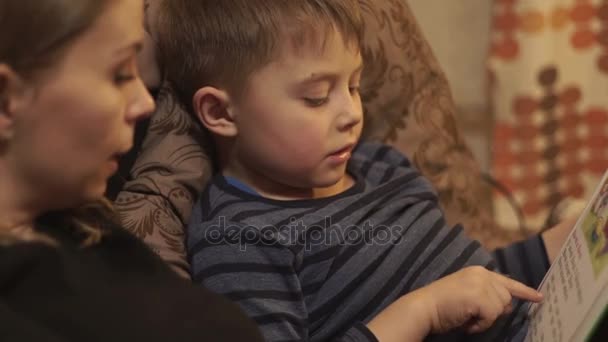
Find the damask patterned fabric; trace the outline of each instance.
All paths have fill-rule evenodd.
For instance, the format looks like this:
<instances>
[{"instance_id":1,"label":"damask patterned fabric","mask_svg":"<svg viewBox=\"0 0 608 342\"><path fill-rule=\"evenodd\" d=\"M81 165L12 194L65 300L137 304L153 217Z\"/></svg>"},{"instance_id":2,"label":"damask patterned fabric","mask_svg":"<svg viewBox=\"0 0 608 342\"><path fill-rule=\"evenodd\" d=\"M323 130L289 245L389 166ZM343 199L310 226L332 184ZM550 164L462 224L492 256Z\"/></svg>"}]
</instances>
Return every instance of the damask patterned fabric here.
<instances>
[{"instance_id":1,"label":"damask patterned fabric","mask_svg":"<svg viewBox=\"0 0 608 342\"><path fill-rule=\"evenodd\" d=\"M541 228L551 208L565 198L588 198L608 165L608 54L608 0L495 0L490 67L492 86L491 91L495 116L493 173L512 193L522 209L525 225L530 229ZM494 199L497 220L504 227L515 227L518 223L503 196Z\"/></svg>"},{"instance_id":2,"label":"damask patterned fabric","mask_svg":"<svg viewBox=\"0 0 608 342\"><path fill-rule=\"evenodd\" d=\"M481 180L479 165L472 155L456 125L455 119L456 109L447 80L406 1L402 0L360 0L366 26L363 50L365 65L362 82L362 95L365 111L364 138L389 143L408 156L436 188L449 224L462 223L470 237L480 240L485 247L492 249L523 237L520 232L506 231L495 225L492 215L491 191L488 185Z\"/></svg>"},{"instance_id":3,"label":"damask patterned fabric","mask_svg":"<svg viewBox=\"0 0 608 342\"><path fill-rule=\"evenodd\" d=\"M446 79L422 34L405 0L360 0L366 27L366 35L363 50L365 65L362 82L362 94L365 110L365 139L388 142L409 156L437 189L449 224L463 223L468 234L490 247L502 244L513 237L503 235L493 224L488 203L489 192L484 189L480 180L478 166L456 127L454 119L455 108ZM197 132L190 118L172 99L168 92L162 93L143 145L142 150L131 172L132 180L127 183L115 202L127 228L145 241L165 259L186 276L188 268L184 250L184 224L188 221L195 198L211 175L212 168L208 154L203 152L200 143L205 141L203 132Z\"/></svg>"}]
</instances>

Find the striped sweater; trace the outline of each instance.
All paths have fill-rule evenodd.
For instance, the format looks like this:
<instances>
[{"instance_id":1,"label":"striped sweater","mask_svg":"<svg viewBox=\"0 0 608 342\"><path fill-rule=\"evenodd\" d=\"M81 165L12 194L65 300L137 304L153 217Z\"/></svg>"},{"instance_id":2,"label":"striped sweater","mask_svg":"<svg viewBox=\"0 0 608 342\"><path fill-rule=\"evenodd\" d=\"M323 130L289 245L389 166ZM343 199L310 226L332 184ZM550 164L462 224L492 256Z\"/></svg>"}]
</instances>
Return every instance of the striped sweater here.
<instances>
[{"instance_id":1,"label":"striped sweater","mask_svg":"<svg viewBox=\"0 0 608 342\"><path fill-rule=\"evenodd\" d=\"M499 270L532 286L538 285L549 266L541 238L537 237L494 253L495 258L480 247L479 243L466 238L461 227L449 229L439 208L436 195L429 184L399 152L385 145L361 143L348 163L348 171L355 180L355 185L341 194L328 198L309 200L279 201L264 198L227 182L223 176L215 176L195 207L188 231L188 249L194 281L235 301L257 322L267 341L325 341L333 339L347 341L376 341L364 325L399 297L466 266L479 265ZM479 340L495 341L509 339L521 331L523 325L518 318L526 306L517 304L514 315L502 319L486 333L475 337ZM447 335L429 337L434 341L456 341L465 336L455 332Z\"/></svg>"}]
</instances>

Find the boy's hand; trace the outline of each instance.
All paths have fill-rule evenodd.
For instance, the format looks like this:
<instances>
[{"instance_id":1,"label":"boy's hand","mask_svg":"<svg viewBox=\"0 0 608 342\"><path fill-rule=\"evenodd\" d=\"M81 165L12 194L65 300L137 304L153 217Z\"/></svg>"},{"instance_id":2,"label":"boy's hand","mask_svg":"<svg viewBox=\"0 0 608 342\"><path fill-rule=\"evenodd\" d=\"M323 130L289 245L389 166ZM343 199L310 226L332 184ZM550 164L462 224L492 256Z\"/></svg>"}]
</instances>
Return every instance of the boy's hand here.
<instances>
[{"instance_id":1,"label":"boy's hand","mask_svg":"<svg viewBox=\"0 0 608 342\"><path fill-rule=\"evenodd\" d=\"M443 333L455 328L464 327L468 333L477 333L488 329L499 316L510 313L513 309L511 304L514 297L538 303L542 298L542 294L533 289L507 277L478 266L466 268L447 276L411 293L421 297L421 300L428 303L432 333Z\"/></svg>"},{"instance_id":2,"label":"boy's hand","mask_svg":"<svg viewBox=\"0 0 608 342\"><path fill-rule=\"evenodd\" d=\"M512 308L511 302L513 297L535 302L539 302L543 298L541 293L516 281L479 266L474 266L463 269L404 296L390 305L374 318L367 326L380 341L384 342L423 341L430 333L444 333L456 328L465 328L468 333L475 333L480 332L490 327L499 316L510 312Z\"/></svg>"}]
</instances>

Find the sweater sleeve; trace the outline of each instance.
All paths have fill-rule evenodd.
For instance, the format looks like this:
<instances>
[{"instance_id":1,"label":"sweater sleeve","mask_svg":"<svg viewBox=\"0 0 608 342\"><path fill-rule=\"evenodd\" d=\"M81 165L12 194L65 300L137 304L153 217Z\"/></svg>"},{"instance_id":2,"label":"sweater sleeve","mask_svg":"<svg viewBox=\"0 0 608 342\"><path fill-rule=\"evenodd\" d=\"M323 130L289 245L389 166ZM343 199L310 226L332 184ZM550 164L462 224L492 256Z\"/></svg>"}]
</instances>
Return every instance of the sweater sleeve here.
<instances>
[{"instance_id":1,"label":"sweater sleeve","mask_svg":"<svg viewBox=\"0 0 608 342\"><path fill-rule=\"evenodd\" d=\"M373 162L381 162L396 166L407 167L411 166L410 160L404 155L392 146L375 142L361 142L356 149L356 153Z\"/></svg>"},{"instance_id":2,"label":"sweater sleeve","mask_svg":"<svg viewBox=\"0 0 608 342\"><path fill-rule=\"evenodd\" d=\"M37 341L60 342L64 342L65 340L57 336L51 331L33 321L26 318L14 311L4 302L0 302L0 330L0 340L5 341Z\"/></svg>"},{"instance_id":3,"label":"sweater sleeve","mask_svg":"<svg viewBox=\"0 0 608 342\"><path fill-rule=\"evenodd\" d=\"M540 235L535 235L527 240L513 244L501 249L496 250L492 253L496 262L497 270L501 272L509 275L515 279L527 285L535 288L539 286L550 265L548 259L544 243ZM407 166L411 163L405 156L395 149L389 146L377 143L362 143L357 147L357 152L374 161L384 162L393 165Z\"/></svg>"},{"instance_id":4,"label":"sweater sleeve","mask_svg":"<svg viewBox=\"0 0 608 342\"><path fill-rule=\"evenodd\" d=\"M368 329L366 325L361 322L355 324L341 336L335 339L334 341L347 342L379 342L375 335Z\"/></svg>"},{"instance_id":5,"label":"sweater sleeve","mask_svg":"<svg viewBox=\"0 0 608 342\"><path fill-rule=\"evenodd\" d=\"M508 274L515 279L531 287L538 288L550 266L544 243L540 235L536 235L526 240L512 244L504 248L495 250L493 253L498 270L503 273Z\"/></svg>"},{"instance_id":6,"label":"sweater sleeve","mask_svg":"<svg viewBox=\"0 0 608 342\"><path fill-rule=\"evenodd\" d=\"M496 250L492 253L496 262L497 270L514 278L529 286L536 288L540 285L545 275L549 269L549 261L543 240L539 235L535 235L527 240L515 243L504 248ZM357 152L374 161L378 161L394 165L406 166L410 165L409 160L402 154L392 147L377 143L361 143L357 148Z\"/></svg>"},{"instance_id":7,"label":"sweater sleeve","mask_svg":"<svg viewBox=\"0 0 608 342\"><path fill-rule=\"evenodd\" d=\"M189 241L188 249L192 264L192 277L195 282L223 295L235 302L256 322L266 341L306 341L311 338L308 320L308 313L301 284L296 269L296 256L292 251L274 240L270 240L256 229L250 229L231 223L227 228L221 231L212 229ZM364 342L377 340L364 324L357 322L340 336L335 337L335 341ZM188 229L193 230L192 226Z\"/></svg>"}]
</instances>

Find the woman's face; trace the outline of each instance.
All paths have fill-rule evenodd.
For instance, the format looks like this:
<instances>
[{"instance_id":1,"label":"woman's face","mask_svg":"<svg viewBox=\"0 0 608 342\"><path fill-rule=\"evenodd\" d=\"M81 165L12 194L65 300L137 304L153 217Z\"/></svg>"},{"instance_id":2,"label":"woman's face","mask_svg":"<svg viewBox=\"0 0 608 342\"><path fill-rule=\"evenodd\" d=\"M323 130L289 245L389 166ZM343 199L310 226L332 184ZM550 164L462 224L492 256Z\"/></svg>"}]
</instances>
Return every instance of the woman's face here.
<instances>
[{"instance_id":1,"label":"woman's face","mask_svg":"<svg viewBox=\"0 0 608 342\"><path fill-rule=\"evenodd\" d=\"M117 170L118 157L131 149L135 122L149 115L154 108L154 104L139 77L136 61L144 36L142 0L113 0L92 26L73 42L67 49L61 60L40 77L26 84L23 97L13 116L13 132L5 158L24 190L39 195L38 200L51 207L44 209L57 209L74 206L83 202L100 198L104 194L107 178Z\"/></svg>"}]
</instances>

